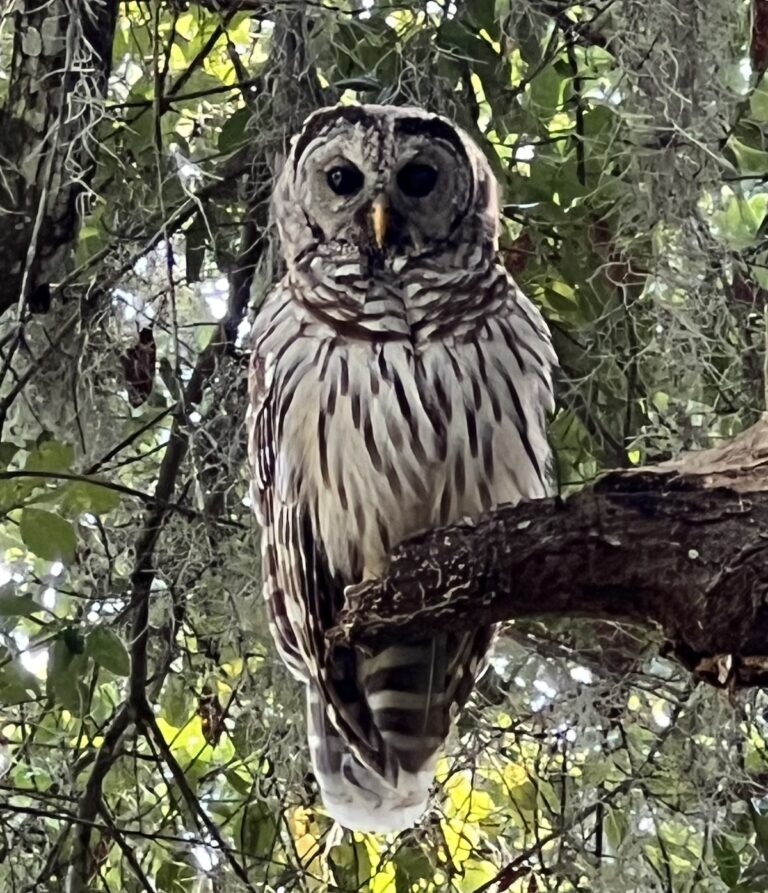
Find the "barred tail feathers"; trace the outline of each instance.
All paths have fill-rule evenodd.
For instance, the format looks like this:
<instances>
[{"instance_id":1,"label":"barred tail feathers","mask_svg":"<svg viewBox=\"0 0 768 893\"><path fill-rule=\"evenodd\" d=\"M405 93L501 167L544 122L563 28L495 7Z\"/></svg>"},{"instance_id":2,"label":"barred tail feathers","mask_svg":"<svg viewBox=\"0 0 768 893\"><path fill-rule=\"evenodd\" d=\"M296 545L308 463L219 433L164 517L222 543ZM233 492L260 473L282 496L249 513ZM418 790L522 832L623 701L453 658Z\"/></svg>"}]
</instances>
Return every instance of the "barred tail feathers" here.
<instances>
[{"instance_id":1,"label":"barred tail feathers","mask_svg":"<svg viewBox=\"0 0 768 893\"><path fill-rule=\"evenodd\" d=\"M401 769L394 753L388 751L385 761L385 776L381 776L356 758L342 737L328 719L324 702L316 688L311 683L308 687L308 737L313 767L320 789L323 804L330 815L343 826L350 829L378 833L398 832L416 824L426 808L433 779L437 754L432 754L417 772L409 772Z\"/></svg>"},{"instance_id":2,"label":"barred tail feathers","mask_svg":"<svg viewBox=\"0 0 768 893\"><path fill-rule=\"evenodd\" d=\"M426 808L438 756L448 734L452 716L462 706L471 689L479 657L487 650L491 629L457 635L449 633L406 644L392 645L372 655L357 654L347 672L356 672L356 680L344 679L344 705L367 740L379 740L384 752L376 770L360 759L329 719L322 694L311 684L308 690L308 727L313 763L327 810L343 825L359 830L390 832L414 826Z\"/></svg>"}]
</instances>

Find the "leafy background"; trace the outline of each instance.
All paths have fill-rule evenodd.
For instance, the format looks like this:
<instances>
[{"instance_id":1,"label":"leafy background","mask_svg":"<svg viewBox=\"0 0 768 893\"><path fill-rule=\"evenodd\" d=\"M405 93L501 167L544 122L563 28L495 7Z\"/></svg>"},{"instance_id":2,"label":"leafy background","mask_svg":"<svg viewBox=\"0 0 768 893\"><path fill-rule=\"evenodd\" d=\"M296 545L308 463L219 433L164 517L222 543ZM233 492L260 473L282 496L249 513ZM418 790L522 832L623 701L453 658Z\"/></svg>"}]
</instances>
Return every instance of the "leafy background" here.
<instances>
[{"instance_id":1,"label":"leafy background","mask_svg":"<svg viewBox=\"0 0 768 893\"><path fill-rule=\"evenodd\" d=\"M249 320L280 268L267 216L270 185L290 136L313 107L338 101L412 102L448 114L469 131L487 154L503 186L503 261L548 317L562 364L558 410L551 427L562 491L580 487L603 468L641 464L719 442L750 424L764 407L765 299L768 286L768 11L764 0L586 0L470 0L460 3L152 1L116 3L111 73L103 91L91 73L93 45L82 42L68 108L67 176L80 185L78 237L48 281L24 283L21 301L5 295L0 330L0 888L10 891L373 891L753 891L768 890L768 764L765 696L759 692L729 696L697 685L659 653L660 642L645 630L606 624L512 624L447 749L430 811L419 827L395 839L343 832L321 810L303 742L303 698L274 656L260 600L257 537L249 506L243 425ZM12 114L23 60L39 58L46 27L31 27L30 4L15 2L0 20L0 103ZM11 163L0 176L0 233L8 246L15 219L2 187ZM83 26L97 5L67 3L68 27ZM64 0L50 0L35 7L54 15ZM12 158L7 127L0 151Z\"/></svg>"}]
</instances>

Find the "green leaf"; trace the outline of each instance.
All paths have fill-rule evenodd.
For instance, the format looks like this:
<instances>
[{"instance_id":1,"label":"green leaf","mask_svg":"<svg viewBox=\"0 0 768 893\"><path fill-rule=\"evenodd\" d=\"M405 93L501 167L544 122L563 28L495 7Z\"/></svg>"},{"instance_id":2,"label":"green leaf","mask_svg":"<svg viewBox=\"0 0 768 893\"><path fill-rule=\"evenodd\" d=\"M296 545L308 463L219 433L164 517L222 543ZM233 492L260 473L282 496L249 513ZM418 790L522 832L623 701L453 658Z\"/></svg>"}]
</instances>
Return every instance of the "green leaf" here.
<instances>
[{"instance_id":1,"label":"green leaf","mask_svg":"<svg viewBox=\"0 0 768 893\"><path fill-rule=\"evenodd\" d=\"M542 48L543 35L536 19L524 5L520 10L516 5L507 25L508 33L515 34L522 60L529 66L534 67L540 64L543 55Z\"/></svg>"},{"instance_id":2,"label":"green leaf","mask_svg":"<svg viewBox=\"0 0 768 893\"><path fill-rule=\"evenodd\" d=\"M221 87L222 81L218 78L198 68L193 73L187 81L184 93L198 93L204 91L212 91ZM200 102L199 97L194 96L186 99L174 98L174 106L179 109L193 109L197 111ZM206 99L212 104L224 104L230 101L226 93L212 94Z\"/></svg>"},{"instance_id":3,"label":"green leaf","mask_svg":"<svg viewBox=\"0 0 768 893\"><path fill-rule=\"evenodd\" d=\"M225 772L225 776L227 780L237 793L244 797L248 796L253 789L253 783L242 777L232 769Z\"/></svg>"},{"instance_id":4,"label":"green leaf","mask_svg":"<svg viewBox=\"0 0 768 893\"><path fill-rule=\"evenodd\" d=\"M242 850L249 855L258 859L263 859L271 856L276 840L278 828L276 820L265 802L261 800L255 800L246 807L240 825L240 839Z\"/></svg>"},{"instance_id":5,"label":"green leaf","mask_svg":"<svg viewBox=\"0 0 768 893\"><path fill-rule=\"evenodd\" d=\"M768 169L768 152L753 147L733 137L728 141L728 147L733 153L736 159L740 173L747 175L752 173L756 176L763 176Z\"/></svg>"},{"instance_id":6,"label":"green leaf","mask_svg":"<svg viewBox=\"0 0 768 893\"><path fill-rule=\"evenodd\" d=\"M185 861L179 861L184 858L178 853L174 861L165 861L158 870L155 876L157 889L166 893L191 893L197 880L197 870Z\"/></svg>"},{"instance_id":7,"label":"green leaf","mask_svg":"<svg viewBox=\"0 0 768 893\"><path fill-rule=\"evenodd\" d=\"M29 455L23 469L30 471L66 472L70 470L74 459L74 449L71 445L58 442L54 440L48 440L38 445Z\"/></svg>"},{"instance_id":8,"label":"green leaf","mask_svg":"<svg viewBox=\"0 0 768 893\"><path fill-rule=\"evenodd\" d=\"M254 719L245 711L236 718L231 735L232 741L236 752L241 758L245 759L252 755L257 746L259 739L258 731L254 727Z\"/></svg>"},{"instance_id":9,"label":"green leaf","mask_svg":"<svg viewBox=\"0 0 768 893\"><path fill-rule=\"evenodd\" d=\"M59 560L66 563L74 561L76 546L76 538L73 525L68 521L53 513L33 508L24 508L21 515L20 532L22 540L29 550L41 558L51 561Z\"/></svg>"},{"instance_id":10,"label":"green leaf","mask_svg":"<svg viewBox=\"0 0 768 893\"><path fill-rule=\"evenodd\" d=\"M53 687L61 674L69 672L69 668L73 655L63 638L60 638L55 641L50 650L49 658L47 679L49 686Z\"/></svg>"},{"instance_id":11,"label":"green leaf","mask_svg":"<svg viewBox=\"0 0 768 893\"><path fill-rule=\"evenodd\" d=\"M61 510L65 515L76 517L85 512L100 515L108 513L119 506L121 498L120 493L108 486L103 486L98 483L99 478L92 478L93 482L86 480L73 482L64 487L61 502Z\"/></svg>"},{"instance_id":12,"label":"green leaf","mask_svg":"<svg viewBox=\"0 0 768 893\"><path fill-rule=\"evenodd\" d=\"M621 844L626 837L628 830L628 822L626 814L617 808L615 809L610 809L605 819L605 832L608 840L614 850L618 849Z\"/></svg>"},{"instance_id":13,"label":"green leaf","mask_svg":"<svg viewBox=\"0 0 768 893\"><path fill-rule=\"evenodd\" d=\"M47 439L34 448L27 457L23 470L29 472L39 471L54 472L68 471L74 458L74 451L70 446ZM4 511L24 504L31 495L41 488L51 489L51 484L57 484L55 480L45 479L30 475L0 482L0 509ZM6 456L10 455L10 447L6 452Z\"/></svg>"},{"instance_id":14,"label":"green leaf","mask_svg":"<svg viewBox=\"0 0 768 893\"><path fill-rule=\"evenodd\" d=\"M750 110L752 115L757 122L764 123L768 122L768 78L764 75L760 84L754 91L750 99Z\"/></svg>"},{"instance_id":15,"label":"green leaf","mask_svg":"<svg viewBox=\"0 0 768 893\"><path fill-rule=\"evenodd\" d=\"M247 126L251 118L251 112L247 107L243 107L234 112L225 123L222 128L218 141L218 147L221 152L232 152L247 142L250 138L246 131Z\"/></svg>"},{"instance_id":16,"label":"green leaf","mask_svg":"<svg viewBox=\"0 0 768 893\"><path fill-rule=\"evenodd\" d=\"M434 873L434 868L429 858L420 847L403 847L398 849L396 856L394 856L396 893L410 893L412 886L423 879L430 880Z\"/></svg>"},{"instance_id":17,"label":"green leaf","mask_svg":"<svg viewBox=\"0 0 768 893\"><path fill-rule=\"evenodd\" d=\"M496 114L503 114L510 105L508 88L511 76L508 62L500 55L488 41L477 36L455 19L447 19L442 24L437 36L438 45L447 52L472 61L472 67L480 79L488 102Z\"/></svg>"},{"instance_id":18,"label":"green leaf","mask_svg":"<svg viewBox=\"0 0 768 893\"><path fill-rule=\"evenodd\" d=\"M492 880L498 876L498 867L493 863L486 859L472 859L470 858L462 863L462 874L459 880L459 889L464 893L472 893L482 887L485 887ZM526 888L529 890L533 889L530 885Z\"/></svg>"},{"instance_id":19,"label":"green leaf","mask_svg":"<svg viewBox=\"0 0 768 893\"><path fill-rule=\"evenodd\" d=\"M722 233L725 240L735 249L742 249L750 247L754 242L765 215L766 204L768 197L765 193L757 193L748 199L735 195L731 196L725 204L724 210L716 212L713 216L713 220Z\"/></svg>"},{"instance_id":20,"label":"green leaf","mask_svg":"<svg viewBox=\"0 0 768 893\"><path fill-rule=\"evenodd\" d=\"M92 658L99 665L118 676L128 676L130 672L130 660L128 652L122 640L111 630L105 627L99 627L87 635L85 643L85 654Z\"/></svg>"},{"instance_id":21,"label":"green leaf","mask_svg":"<svg viewBox=\"0 0 768 893\"><path fill-rule=\"evenodd\" d=\"M185 681L180 675L172 675L167 678L163 688L161 700L161 716L172 726L176 728L182 728L191 716L192 710L192 699Z\"/></svg>"},{"instance_id":22,"label":"green leaf","mask_svg":"<svg viewBox=\"0 0 768 893\"><path fill-rule=\"evenodd\" d=\"M471 26L479 30L484 29L492 35L494 31L498 31L498 20L495 7L495 0L467 0L463 5L462 13Z\"/></svg>"},{"instance_id":23,"label":"green leaf","mask_svg":"<svg viewBox=\"0 0 768 893\"><path fill-rule=\"evenodd\" d=\"M741 869L739 857L732 845L726 836L722 834L717 834L713 839L713 852L718 872L722 881L730 888L734 887L739 879Z\"/></svg>"},{"instance_id":24,"label":"green leaf","mask_svg":"<svg viewBox=\"0 0 768 893\"><path fill-rule=\"evenodd\" d=\"M345 893L361 890L371 877L371 865L367 849L363 843L350 840L331 848L328 855L328 859L335 882L339 889Z\"/></svg>"},{"instance_id":25,"label":"green leaf","mask_svg":"<svg viewBox=\"0 0 768 893\"><path fill-rule=\"evenodd\" d=\"M83 678L88 668L88 659L82 650L82 640L75 629L69 628L64 631L51 647L48 666L47 681L48 694L58 703L75 715L80 716L86 712L89 696L88 688Z\"/></svg>"},{"instance_id":26,"label":"green leaf","mask_svg":"<svg viewBox=\"0 0 768 893\"><path fill-rule=\"evenodd\" d=\"M619 120L616 110L612 107L605 105L597 105L585 111L583 118L584 141L587 157L601 156L612 142L616 130L619 124Z\"/></svg>"},{"instance_id":27,"label":"green leaf","mask_svg":"<svg viewBox=\"0 0 768 893\"><path fill-rule=\"evenodd\" d=\"M127 145L138 155L144 150L152 146L155 133L155 120L150 108L137 115L130 123L124 132ZM129 102L133 96L129 94Z\"/></svg>"},{"instance_id":28,"label":"green leaf","mask_svg":"<svg viewBox=\"0 0 768 893\"><path fill-rule=\"evenodd\" d=\"M11 442L4 441L0 441L0 465L3 469L7 468L19 449L17 445Z\"/></svg>"},{"instance_id":29,"label":"green leaf","mask_svg":"<svg viewBox=\"0 0 768 893\"><path fill-rule=\"evenodd\" d=\"M542 118L549 119L559 111L562 105L563 89L566 81L562 74L558 72L555 65L549 65L536 74L530 84L529 91L530 101L534 111Z\"/></svg>"},{"instance_id":30,"label":"green leaf","mask_svg":"<svg viewBox=\"0 0 768 893\"><path fill-rule=\"evenodd\" d=\"M40 684L36 677L27 670L17 661L11 661L0 666L0 703L7 705L17 704L31 700L40 696L41 692Z\"/></svg>"},{"instance_id":31,"label":"green leaf","mask_svg":"<svg viewBox=\"0 0 768 893\"><path fill-rule=\"evenodd\" d=\"M36 603L29 594L17 595L14 584L10 583L0 588L0 617L28 617L42 610L42 606Z\"/></svg>"}]
</instances>

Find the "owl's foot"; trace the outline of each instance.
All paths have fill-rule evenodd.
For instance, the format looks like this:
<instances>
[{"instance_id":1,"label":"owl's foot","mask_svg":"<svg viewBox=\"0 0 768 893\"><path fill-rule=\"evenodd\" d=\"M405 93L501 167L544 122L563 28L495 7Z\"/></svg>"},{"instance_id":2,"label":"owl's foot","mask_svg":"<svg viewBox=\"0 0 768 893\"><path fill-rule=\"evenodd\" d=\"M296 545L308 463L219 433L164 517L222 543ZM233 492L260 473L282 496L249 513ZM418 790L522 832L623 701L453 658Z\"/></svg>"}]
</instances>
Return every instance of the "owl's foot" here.
<instances>
[{"instance_id":1,"label":"owl's foot","mask_svg":"<svg viewBox=\"0 0 768 893\"><path fill-rule=\"evenodd\" d=\"M350 612L355 610L358 606L363 595L376 583L377 579L374 575L364 574L362 580L357 583L346 586L344 590L344 610Z\"/></svg>"},{"instance_id":2,"label":"owl's foot","mask_svg":"<svg viewBox=\"0 0 768 893\"><path fill-rule=\"evenodd\" d=\"M361 580L356 583L348 585L344 588L344 605L336 620L337 626L329 632L328 638L331 645L348 644L349 636L355 626L360 622L357 616L361 601L365 595L378 581L379 576L372 572L368 568L364 568ZM357 649L367 653L367 649L356 646Z\"/></svg>"}]
</instances>

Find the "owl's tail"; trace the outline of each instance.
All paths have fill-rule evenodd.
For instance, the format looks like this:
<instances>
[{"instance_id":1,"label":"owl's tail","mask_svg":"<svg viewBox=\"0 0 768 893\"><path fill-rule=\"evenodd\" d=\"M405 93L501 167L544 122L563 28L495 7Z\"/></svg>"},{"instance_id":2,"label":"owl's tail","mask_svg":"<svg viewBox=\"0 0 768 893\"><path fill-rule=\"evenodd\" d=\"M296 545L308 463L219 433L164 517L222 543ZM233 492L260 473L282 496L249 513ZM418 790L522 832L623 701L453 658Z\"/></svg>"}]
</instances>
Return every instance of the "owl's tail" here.
<instances>
[{"instance_id":1,"label":"owl's tail","mask_svg":"<svg viewBox=\"0 0 768 893\"><path fill-rule=\"evenodd\" d=\"M314 771L319 784L322 800L329 814L344 827L355 830L382 833L398 832L416 824L426 808L433 779L437 755L434 746L424 754L425 760L418 769L407 771L401 766L395 750L388 747L384 759L384 775L379 774L357 759L339 733L328 720L323 699L313 686L308 685L308 737Z\"/></svg>"},{"instance_id":2,"label":"owl's tail","mask_svg":"<svg viewBox=\"0 0 768 893\"><path fill-rule=\"evenodd\" d=\"M424 639L388 646L372 654L352 649L338 652L326 685L333 686L334 706L330 720L323 692L310 681L308 688L308 732L313 764L327 811L349 829L384 833L403 830L417 823L426 807L439 753L448 734L451 721L469 695L492 636L492 627L468 632L446 632ZM372 759L373 742L378 742Z\"/></svg>"}]
</instances>

